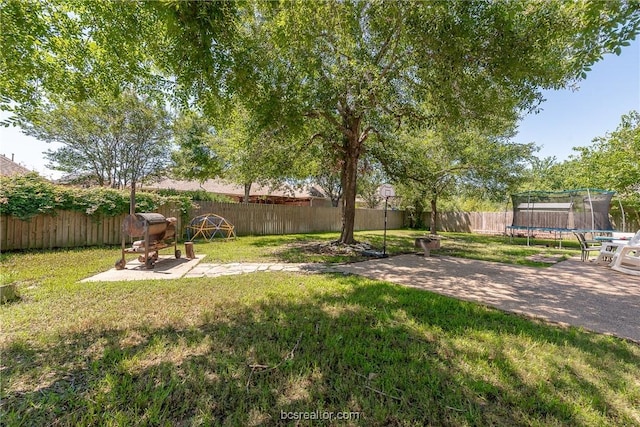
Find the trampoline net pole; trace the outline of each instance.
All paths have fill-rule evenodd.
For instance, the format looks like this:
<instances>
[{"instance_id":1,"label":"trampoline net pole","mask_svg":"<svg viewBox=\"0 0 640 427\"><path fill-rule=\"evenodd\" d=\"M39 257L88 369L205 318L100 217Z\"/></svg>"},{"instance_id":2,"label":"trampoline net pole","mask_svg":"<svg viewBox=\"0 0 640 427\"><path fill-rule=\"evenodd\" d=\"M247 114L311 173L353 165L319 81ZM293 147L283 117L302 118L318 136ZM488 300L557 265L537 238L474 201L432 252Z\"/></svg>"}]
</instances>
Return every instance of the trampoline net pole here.
<instances>
[{"instance_id":1,"label":"trampoline net pole","mask_svg":"<svg viewBox=\"0 0 640 427\"><path fill-rule=\"evenodd\" d=\"M530 192L528 195L528 201L527 205L528 211L527 234L527 246L530 246L530 230L532 218L532 214L531 197Z\"/></svg>"},{"instance_id":2,"label":"trampoline net pole","mask_svg":"<svg viewBox=\"0 0 640 427\"><path fill-rule=\"evenodd\" d=\"M587 192L590 208L591 213L591 217L592 225L591 230L594 230L595 228L595 218L593 209L593 205L590 191L587 187Z\"/></svg>"},{"instance_id":3,"label":"trampoline net pole","mask_svg":"<svg viewBox=\"0 0 640 427\"><path fill-rule=\"evenodd\" d=\"M628 231L626 229L626 225L625 212L622 203L621 199L618 196L618 200L621 212L622 222L622 231L624 232Z\"/></svg>"}]
</instances>

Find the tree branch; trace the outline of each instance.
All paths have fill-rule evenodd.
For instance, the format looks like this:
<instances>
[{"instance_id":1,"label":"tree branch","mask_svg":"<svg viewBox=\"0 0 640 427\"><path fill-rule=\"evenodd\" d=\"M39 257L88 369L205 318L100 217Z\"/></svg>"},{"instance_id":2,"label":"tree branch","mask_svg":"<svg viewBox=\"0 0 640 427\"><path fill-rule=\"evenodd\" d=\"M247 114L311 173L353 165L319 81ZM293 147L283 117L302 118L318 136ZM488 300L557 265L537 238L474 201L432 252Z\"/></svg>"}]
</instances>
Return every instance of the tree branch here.
<instances>
[{"instance_id":1,"label":"tree branch","mask_svg":"<svg viewBox=\"0 0 640 427\"><path fill-rule=\"evenodd\" d=\"M251 369L249 377L246 384L246 389L248 390L250 382L254 372L268 372L276 369L286 362L288 360L293 359L295 352L299 345L303 335L301 332L294 346L288 354L277 364L272 367L267 366L269 365L256 364L252 364L248 365ZM256 370L259 369L259 371Z\"/></svg>"}]
</instances>

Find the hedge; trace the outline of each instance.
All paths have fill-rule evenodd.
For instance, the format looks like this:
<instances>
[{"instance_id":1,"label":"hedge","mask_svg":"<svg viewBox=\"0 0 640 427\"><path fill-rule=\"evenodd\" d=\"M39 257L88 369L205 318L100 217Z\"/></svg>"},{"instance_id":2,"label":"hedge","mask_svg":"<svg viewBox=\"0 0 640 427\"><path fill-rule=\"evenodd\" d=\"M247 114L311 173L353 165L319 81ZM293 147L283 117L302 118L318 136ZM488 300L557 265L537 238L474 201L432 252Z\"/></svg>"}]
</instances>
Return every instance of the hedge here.
<instances>
[{"instance_id":1,"label":"hedge","mask_svg":"<svg viewBox=\"0 0 640 427\"><path fill-rule=\"evenodd\" d=\"M55 214L56 210L78 211L93 216L115 216L129 212L130 200L130 192L126 190L120 190L100 187L86 188L71 187L53 184L34 172L22 175L15 175L8 177L0 177L0 215L9 215L25 220L40 214ZM182 215L188 215L188 210L194 206L189 197L176 195L166 196L155 193L136 191L136 206L138 211L149 212L155 211L158 207L170 202L176 203L180 208Z\"/></svg>"}]
</instances>

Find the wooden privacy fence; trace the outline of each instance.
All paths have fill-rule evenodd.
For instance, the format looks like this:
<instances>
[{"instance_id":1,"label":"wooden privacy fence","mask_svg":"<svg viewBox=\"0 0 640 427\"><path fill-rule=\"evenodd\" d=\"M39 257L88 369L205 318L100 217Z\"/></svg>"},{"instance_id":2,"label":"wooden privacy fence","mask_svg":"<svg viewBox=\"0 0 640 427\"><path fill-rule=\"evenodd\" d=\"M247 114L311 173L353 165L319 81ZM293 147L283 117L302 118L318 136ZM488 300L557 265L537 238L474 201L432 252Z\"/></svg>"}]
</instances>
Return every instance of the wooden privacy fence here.
<instances>
[{"instance_id":1,"label":"wooden privacy fence","mask_svg":"<svg viewBox=\"0 0 640 427\"><path fill-rule=\"evenodd\" d=\"M0 216L0 250L12 250L120 244L121 240L120 227L125 215L97 218L77 212L65 211L58 211L56 215L40 215L25 221L9 216ZM237 235L258 235L306 233L332 231L340 231L341 227L340 209L331 207L318 207L230 203L198 202L198 207L190 210L189 218L208 213L213 213L225 218L234 225ZM440 231L469 232L499 234L504 233L506 226L512 224L512 212L444 212L439 214L438 222ZM356 213L355 230L381 230L384 226L384 210L357 209ZM182 222L179 209L174 205L166 205L156 211L167 217L172 216L178 218L177 228L185 237L185 226ZM405 212L388 210L388 229L402 228L405 224ZM626 224L626 230L621 230L621 220L613 216L613 224L621 231L635 231L640 229L640 221L628 218ZM424 221L428 224L429 213L425 213Z\"/></svg>"},{"instance_id":2,"label":"wooden privacy fence","mask_svg":"<svg viewBox=\"0 0 640 427\"><path fill-rule=\"evenodd\" d=\"M0 216L0 250L11 250L120 244L121 240L120 227L125 215L98 218L72 211L59 211L54 215L38 215L26 221L10 216ZM307 207L275 205L199 202L197 208L190 210L189 218L208 213L214 213L225 218L234 225L237 235L256 235L305 233L329 231L340 231L341 227L340 209L331 207ZM357 209L356 213L355 230L367 230L384 229L384 210ZM178 218L177 228L183 235L187 224L183 224L178 208L174 205L167 205L156 210L161 214ZM404 222L404 211L388 211L388 229L401 228Z\"/></svg>"},{"instance_id":3,"label":"wooden privacy fence","mask_svg":"<svg viewBox=\"0 0 640 427\"><path fill-rule=\"evenodd\" d=\"M510 210L506 212L444 212L439 214L438 219L438 226L440 231L461 232L469 232L491 234L500 234L505 232L507 226L512 225L513 214ZM640 229L640 220L629 216L626 218L624 230L622 228L623 221L619 215L611 215L611 222L614 228L619 231L634 232ZM428 225L430 213L425 213L423 219Z\"/></svg>"},{"instance_id":4,"label":"wooden privacy fence","mask_svg":"<svg viewBox=\"0 0 640 427\"><path fill-rule=\"evenodd\" d=\"M12 216L0 216L0 250L38 249L46 248L89 246L117 244L121 242L120 228L125 214L113 217L101 217L91 216L75 211L57 211L55 215L38 215L24 221ZM174 216L178 218L178 227L180 227L180 212L176 206L163 206L156 211L168 217Z\"/></svg>"},{"instance_id":5,"label":"wooden privacy fence","mask_svg":"<svg viewBox=\"0 0 640 427\"><path fill-rule=\"evenodd\" d=\"M340 231L342 225L340 209L333 207L293 206L282 205L254 204L247 205L234 203L198 202L199 207L191 210L190 217L211 213L222 216L235 226L236 235L258 235L308 233L330 231ZM355 230L369 230L384 229L384 211L372 209L356 209ZM394 211L388 210L388 229L401 228L404 223L404 211Z\"/></svg>"},{"instance_id":6,"label":"wooden privacy fence","mask_svg":"<svg viewBox=\"0 0 640 427\"><path fill-rule=\"evenodd\" d=\"M439 214L438 221L439 230L443 231L460 232L472 232L488 234L497 234L504 233L506 225L511 225L513 216L512 212L443 212ZM430 212L425 215L425 223L428 224Z\"/></svg>"}]
</instances>

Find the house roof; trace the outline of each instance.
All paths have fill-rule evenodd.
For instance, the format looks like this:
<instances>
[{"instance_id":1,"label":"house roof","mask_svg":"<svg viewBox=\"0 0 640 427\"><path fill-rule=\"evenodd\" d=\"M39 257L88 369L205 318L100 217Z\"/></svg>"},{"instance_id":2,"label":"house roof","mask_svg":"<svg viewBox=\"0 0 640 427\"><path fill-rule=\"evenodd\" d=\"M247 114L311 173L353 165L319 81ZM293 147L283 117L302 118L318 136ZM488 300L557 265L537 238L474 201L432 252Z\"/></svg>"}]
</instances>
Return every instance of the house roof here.
<instances>
[{"instance_id":1,"label":"house roof","mask_svg":"<svg viewBox=\"0 0 640 427\"><path fill-rule=\"evenodd\" d=\"M0 175L5 176L10 176L18 174L26 174L32 172L31 170L15 162L3 155L0 155Z\"/></svg>"},{"instance_id":2,"label":"house roof","mask_svg":"<svg viewBox=\"0 0 640 427\"><path fill-rule=\"evenodd\" d=\"M244 196L244 186L218 179L210 179L202 183L195 181L185 181L165 179L155 183L143 185L143 188L152 189L171 189L183 191L189 190L193 191L198 190L204 190L208 192L236 197L240 197ZM318 188L314 186L308 186L301 188L285 185L274 188L253 183L250 192L251 196L268 196L303 199L320 198L326 198L323 192Z\"/></svg>"}]
</instances>

